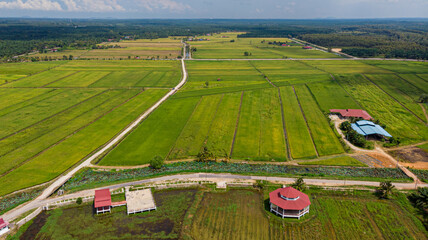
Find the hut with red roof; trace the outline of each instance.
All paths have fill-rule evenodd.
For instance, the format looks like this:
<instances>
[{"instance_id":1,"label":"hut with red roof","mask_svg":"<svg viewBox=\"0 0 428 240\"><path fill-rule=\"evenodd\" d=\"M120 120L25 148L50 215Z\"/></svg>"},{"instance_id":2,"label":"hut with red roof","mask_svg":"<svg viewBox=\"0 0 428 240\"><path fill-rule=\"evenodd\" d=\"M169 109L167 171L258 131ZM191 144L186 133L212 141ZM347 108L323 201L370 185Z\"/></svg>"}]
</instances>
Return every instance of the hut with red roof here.
<instances>
[{"instance_id":1,"label":"hut with red roof","mask_svg":"<svg viewBox=\"0 0 428 240\"><path fill-rule=\"evenodd\" d=\"M309 213L309 208L311 203L307 195L297 190L292 187L286 187L284 188L280 188L274 191L269 194L270 200L270 211L284 218L288 217L293 218L298 218L298 219L308 213Z\"/></svg>"},{"instance_id":2,"label":"hut with red roof","mask_svg":"<svg viewBox=\"0 0 428 240\"><path fill-rule=\"evenodd\" d=\"M330 112L334 114L338 114L343 118L348 118L352 117L357 118L361 118L365 120L373 120L373 119L366 111L359 109L330 109Z\"/></svg>"},{"instance_id":3,"label":"hut with red roof","mask_svg":"<svg viewBox=\"0 0 428 240\"><path fill-rule=\"evenodd\" d=\"M111 200L111 194L109 189L103 189L99 190L96 190L95 193L94 206L97 214L101 213L110 212L111 212L112 201Z\"/></svg>"},{"instance_id":4,"label":"hut with red roof","mask_svg":"<svg viewBox=\"0 0 428 240\"><path fill-rule=\"evenodd\" d=\"M2 235L7 232L9 231L9 222L6 221L2 218L0 218L0 235Z\"/></svg>"}]
</instances>

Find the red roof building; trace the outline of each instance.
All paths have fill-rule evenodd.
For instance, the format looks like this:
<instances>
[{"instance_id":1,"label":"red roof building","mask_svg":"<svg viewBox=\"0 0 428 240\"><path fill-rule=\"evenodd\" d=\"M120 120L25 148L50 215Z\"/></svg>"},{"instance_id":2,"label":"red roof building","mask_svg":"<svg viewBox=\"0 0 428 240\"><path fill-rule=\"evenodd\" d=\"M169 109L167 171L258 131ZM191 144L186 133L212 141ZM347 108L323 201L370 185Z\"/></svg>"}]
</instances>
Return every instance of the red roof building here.
<instances>
[{"instance_id":1,"label":"red roof building","mask_svg":"<svg viewBox=\"0 0 428 240\"><path fill-rule=\"evenodd\" d=\"M361 118L365 120L373 120L373 119L366 111L359 109L330 109L330 112L333 113L337 113L341 115L342 117L347 118L353 117L357 118Z\"/></svg>"},{"instance_id":2,"label":"red roof building","mask_svg":"<svg viewBox=\"0 0 428 240\"><path fill-rule=\"evenodd\" d=\"M95 193L94 206L96 210L96 213L98 214L100 213L111 212L111 208L112 204L111 199L111 195L109 189L103 189L99 190L96 190Z\"/></svg>"},{"instance_id":3,"label":"red roof building","mask_svg":"<svg viewBox=\"0 0 428 240\"><path fill-rule=\"evenodd\" d=\"M275 213L283 218L288 217L298 218L298 219L307 213L309 213L309 208L311 203L307 195L297 190L292 187L288 187L284 188L280 188L274 191L269 194L270 200L270 211Z\"/></svg>"},{"instance_id":4,"label":"red roof building","mask_svg":"<svg viewBox=\"0 0 428 240\"><path fill-rule=\"evenodd\" d=\"M9 222L6 221L2 218L0 218L0 235L2 235L7 232L9 231Z\"/></svg>"}]
</instances>

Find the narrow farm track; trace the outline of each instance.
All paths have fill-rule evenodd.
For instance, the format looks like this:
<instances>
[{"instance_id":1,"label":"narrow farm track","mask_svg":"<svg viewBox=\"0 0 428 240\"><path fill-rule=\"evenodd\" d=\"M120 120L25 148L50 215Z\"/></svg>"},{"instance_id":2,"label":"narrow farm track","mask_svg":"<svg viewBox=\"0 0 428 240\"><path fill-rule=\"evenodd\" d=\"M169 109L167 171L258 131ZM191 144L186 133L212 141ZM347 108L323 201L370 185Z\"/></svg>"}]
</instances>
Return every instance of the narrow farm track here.
<instances>
[{"instance_id":1,"label":"narrow farm track","mask_svg":"<svg viewBox=\"0 0 428 240\"><path fill-rule=\"evenodd\" d=\"M426 119L426 122L428 122L428 115L426 110L424 106L423 107L423 103L419 103L419 104L421 107Z\"/></svg>"},{"instance_id":2,"label":"narrow farm track","mask_svg":"<svg viewBox=\"0 0 428 240\"><path fill-rule=\"evenodd\" d=\"M276 88L277 88L278 92L279 100L280 101L281 113L283 129L283 131L286 147L287 155L288 159L292 161L293 159L291 153L291 151L289 141L287 134L286 125L285 123L284 110L282 98L280 88L270 81L270 79L260 70L250 61L249 60L249 64L256 70L267 80L269 84Z\"/></svg>"},{"instance_id":3,"label":"narrow farm track","mask_svg":"<svg viewBox=\"0 0 428 240\"><path fill-rule=\"evenodd\" d=\"M229 156L232 156L234 148L236 138L239 124L240 117L242 106L242 104L244 92L243 90L241 94L240 104L237 117L235 128L234 134L233 138L230 152Z\"/></svg>"},{"instance_id":4,"label":"narrow farm track","mask_svg":"<svg viewBox=\"0 0 428 240\"><path fill-rule=\"evenodd\" d=\"M297 100L299 106L304 119L308 130L310 134L313 146L315 150L317 157L319 157L319 154L316 146L315 143L314 139L313 134L310 128L306 117L302 107L299 99L295 90L294 86L292 86L293 91Z\"/></svg>"},{"instance_id":5,"label":"narrow farm track","mask_svg":"<svg viewBox=\"0 0 428 240\"><path fill-rule=\"evenodd\" d=\"M6 221L11 221L23 214L34 209L40 208L61 200L72 199L81 197L94 196L95 190L108 188L112 190L115 189L152 183L157 183L167 181L184 181L187 179L194 181L206 181L208 180L216 182L223 181L229 182L245 180L263 180L285 184L293 183L296 179L294 178L261 176L239 175L224 173L194 173L190 174L183 174L171 175L147 179L137 181L118 184L107 186L100 188L85 190L58 197L50 198L38 198L28 203L14 209L6 213L2 216ZM343 186L364 186L375 187L379 186L379 182L348 180L340 180L318 179L306 178L305 181L308 185L314 185L323 187L330 186L336 187ZM415 183L392 183L398 189L415 189ZM417 184L417 187L428 187L426 183Z\"/></svg>"}]
</instances>

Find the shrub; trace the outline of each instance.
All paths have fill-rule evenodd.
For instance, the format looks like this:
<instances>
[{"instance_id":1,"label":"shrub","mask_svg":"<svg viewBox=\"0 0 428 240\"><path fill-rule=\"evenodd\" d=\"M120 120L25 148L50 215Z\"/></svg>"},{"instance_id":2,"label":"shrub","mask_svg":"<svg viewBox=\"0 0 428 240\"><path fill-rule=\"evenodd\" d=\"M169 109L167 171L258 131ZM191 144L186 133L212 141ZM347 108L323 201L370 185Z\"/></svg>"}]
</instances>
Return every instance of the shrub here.
<instances>
[{"instance_id":1,"label":"shrub","mask_svg":"<svg viewBox=\"0 0 428 240\"><path fill-rule=\"evenodd\" d=\"M83 201L81 197L79 197L78 199L77 197L76 203L79 205L81 205Z\"/></svg>"},{"instance_id":2,"label":"shrub","mask_svg":"<svg viewBox=\"0 0 428 240\"><path fill-rule=\"evenodd\" d=\"M160 156L159 157L158 155L154 157L150 162L150 167L154 169L161 169L164 163L164 159Z\"/></svg>"}]
</instances>

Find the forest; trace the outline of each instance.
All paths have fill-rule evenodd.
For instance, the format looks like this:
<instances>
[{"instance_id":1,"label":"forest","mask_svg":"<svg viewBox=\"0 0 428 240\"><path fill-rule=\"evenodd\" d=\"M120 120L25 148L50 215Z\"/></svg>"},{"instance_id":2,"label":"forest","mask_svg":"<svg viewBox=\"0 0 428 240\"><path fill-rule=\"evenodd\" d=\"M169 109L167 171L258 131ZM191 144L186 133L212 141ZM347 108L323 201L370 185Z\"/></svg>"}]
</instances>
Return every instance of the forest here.
<instances>
[{"instance_id":1,"label":"forest","mask_svg":"<svg viewBox=\"0 0 428 240\"><path fill-rule=\"evenodd\" d=\"M342 48L343 52L358 57L374 57L397 58L428 59L428 19L391 19L369 20L226 20L195 19L191 20L146 19L142 20L113 20L75 19L71 20L59 19L18 19L2 18L0 22L0 57L3 61L17 59L12 57L35 51L41 52L45 49L57 47L63 49L88 49L99 43L112 39L113 41L129 36L134 39L153 39L170 36L190 36L227 31L233 31L246 32L238 36L242 38L253 37L294 37L315 44L329 48Z\"/></svg>"}]
</instances>

